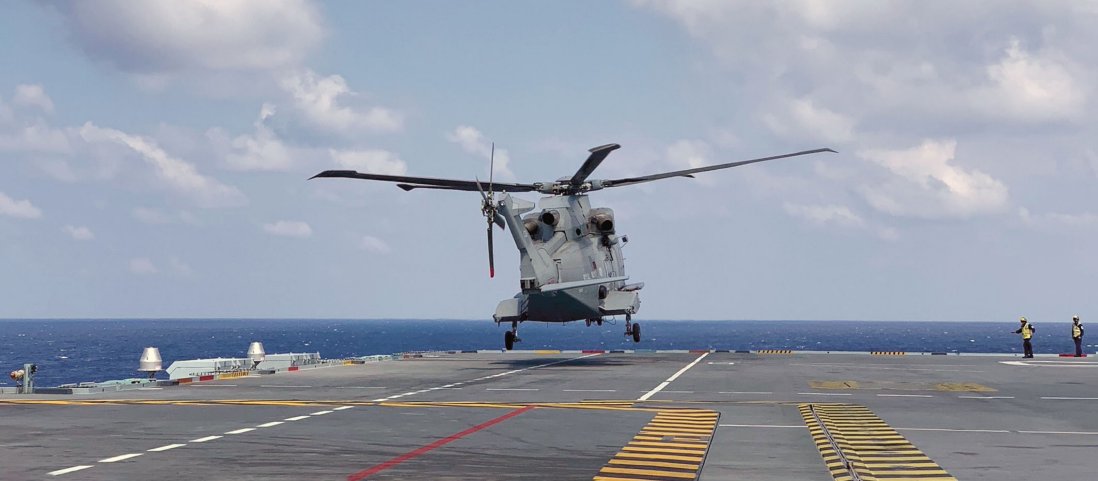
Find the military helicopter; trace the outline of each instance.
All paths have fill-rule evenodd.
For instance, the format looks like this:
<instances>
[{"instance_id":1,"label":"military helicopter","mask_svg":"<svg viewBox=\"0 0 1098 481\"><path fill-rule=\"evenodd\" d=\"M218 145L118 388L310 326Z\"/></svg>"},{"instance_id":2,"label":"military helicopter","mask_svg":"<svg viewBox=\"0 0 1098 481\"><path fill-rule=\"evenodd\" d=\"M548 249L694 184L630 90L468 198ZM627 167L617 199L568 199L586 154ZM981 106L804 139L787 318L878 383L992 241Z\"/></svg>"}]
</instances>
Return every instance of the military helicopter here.
<instances>
[{"instance_id":1,"label":"military helicopter","mask_svg":"<svg viewBox=\"0 0 1098 481\"><path fill-rule=\"evenodd\" d=\"M510 322L511 328L504 336L505 348L510 351L519 340L517 327L524 321L559 322L584 321L588 325L602 325L604 317L625 315L625 335L638 343L641 338L640 324L632 321L640 306L639 292L644 283L628 283L621 248L629 241L627 236L617 234L613 211L606 207L591 208L588 192L676 177L693 178L694 174L784 158L835 151L825 148L629 178L588 180L591 174L620 144L607 144L590 149L588 158L572 176L548 182L522 183L494 183L494 143L487 190L479 180L463 180L364 173L351 170L326 170L311 178L347 178L392 182L405 191L420 189L475 191L481 194L481 210L487 221L487 235L489 274L494 278L493 224L508 229L520 254L520 293L498 304L493 317L497 325ZM510 195L510 193L535 192L543 194L536 209L533 203Z\"/></svg>"}]
</instances>

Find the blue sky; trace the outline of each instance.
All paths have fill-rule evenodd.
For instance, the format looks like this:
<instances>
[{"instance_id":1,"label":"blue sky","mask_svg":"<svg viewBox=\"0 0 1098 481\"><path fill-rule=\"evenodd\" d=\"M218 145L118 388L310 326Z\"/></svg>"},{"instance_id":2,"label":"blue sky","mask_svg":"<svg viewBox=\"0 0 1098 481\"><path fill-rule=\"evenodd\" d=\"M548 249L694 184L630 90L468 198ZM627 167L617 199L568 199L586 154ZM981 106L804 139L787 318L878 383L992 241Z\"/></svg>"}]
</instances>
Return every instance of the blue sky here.
<instances>
[{"instance_id":1,"label":"blue sky","mask_svg":"<svg viewBox=\"0 0 1098 481\"><path fill-rule=\"evenodd\" d=\"M1098 8L1076 2L971 2L928 6L920 2L794 1L775 4L717 1L637 0L621 2L150 2L12 3L0 19L0 200L0 317L222 317L489 318L497 302L517 291L517 257L506 243L497 245L497 278L488 280L478 196L459 192L404 192L387 184L306 178L330 167L466 179L487 174L486 146L497 143L497 178L531 182L571 175L594 145L621 143L596 174L607 179L828 146L841 154L793 159L593 194L593 203L616 209L620 231L629 235L627 273L644 283L641 319L822 319L1009 320L1016 316L1060 321L1095 311L1098 151L1094 121Z\"/></svg>"}]
</instances>

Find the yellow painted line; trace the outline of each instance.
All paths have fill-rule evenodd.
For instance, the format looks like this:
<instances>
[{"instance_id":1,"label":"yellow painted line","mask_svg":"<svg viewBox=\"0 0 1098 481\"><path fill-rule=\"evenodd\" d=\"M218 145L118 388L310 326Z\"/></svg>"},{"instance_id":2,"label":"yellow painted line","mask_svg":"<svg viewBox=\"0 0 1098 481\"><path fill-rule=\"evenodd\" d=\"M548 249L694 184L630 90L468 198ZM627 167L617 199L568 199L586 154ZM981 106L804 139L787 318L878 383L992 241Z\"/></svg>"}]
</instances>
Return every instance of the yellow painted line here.
<instances>
[{"instance_id":1,"label":"yellow painted line","mask_svg":"<svg viewBox=\"0 0 1098 481\"><path fill-rule=\"evenodd\" d=\"M649 430L645 430L640 432L647 435L651 435L676 436L689 435L693 433L688 433L672 431L663 431Z\"/></svg>"},{"instance_id":2,"label":"yellow painted line","mask_svg":"<svg viewBox=\"0 0 1098 481\"><path fill-rule=\"evenodd\" d=\"M997 390L981 384L973 383L940 383L935 385L935 389L939 391L954 392L997 392Z\"/></svg>"},{"instance_id":3,"label":"yellow painted line","mask_svg":"<svg viewBox=\"0 0 1098 481\"><path fill-rule=\"evenodd\" d=\"M680 421L654 420L648 424L651 426L656 426L677 427L698 429L701 428L709 428L713 427L714 421L684 422Z\"/></svg>"},{"instance_id":4,"label":"yellow painted line","mask_svg":"<svg viewBox=\"0 0 1098 481\"><path fill-rule=\"evenodd\" d=\"M636 475L659 477L667 477L683 479L694 479L697 477L696 472L691 472L687 473L683 472L656 470L627 468L603 467L599 473Z\"/></svg>"},{"instance_id":5,"label":"yellow painted line","mask_svg":"<svg viewBox=\"0 0 1098 481\"><path fill-rule=\"evenodd\" d=\"M658 442L636 441L631 441L627 444L630 446L647 446L673 448L694 449L704 452L708 445L708 443L680 443Z\"/></svg>"},{"instance_id":6,"label":"yellow painted line","mask_svg":"<svg viewBox=\"0 0 1098 481\"><path fill-rule=\"evenodd\" d=\"M629 458L652 459L678 461L682 461L699 463L704 459L700 456L688 456L640 453L620 452L614 458Z\"/></svg>"},{"instance_id":7,"label":"yellow painted line","mask_svg":"<svg viewBox=\"0 0 1098 481\"><path fill-rule=\"evenodd\" d=\"M681 449L666 448L644 447L627 446L622 448L623 451L642 453L656 453L675 454L698 455L703 455L704 451Z\"/></svg>"},{"instance_id":8,"label":"yellow painted line","mask_svg":"<svg viewBox=\"0 0 1098 481\"><path fill-rule=\"evenodd\" d=\"M659 468L666 468L692 470L697 470L700 466L697 464L674 463L662 461L650 461L627 459L620 459L616 458L610 460L608 464L626 466L635 466Z\"/></svg>"},{"instance_id":9,"label":"yellow painted line","mask_svg":"<svg viewBox=\"0 0 1098 481\"><path fill-rule=\"evenodd\" d=\"M677 430L701 432L711 432L713 427L713 423L706 425L685 425L679 424L657 423L648 423L648 427L655 429Z\"/></svg>"},{"instance_id":10,"label":"yellow painted line","mask_svg":"<svg viewBox=\"0 0 1098 481\"><path fill-rule=\"evenodd\" d=\"M595 476L592 481L651 481L651 479L637 478L612 477L603 476Z\"/></svg>"},{"instance_id":11,"label":"yellow painted line","mask_svg":"<svg viewBox=\"0 0 1098 481\"><path fill-rule=\"evenodd\" d=\"M559 354L562 352L559 350L535 350L534 353L537 354Z\"/></svg>"}]
</instances>

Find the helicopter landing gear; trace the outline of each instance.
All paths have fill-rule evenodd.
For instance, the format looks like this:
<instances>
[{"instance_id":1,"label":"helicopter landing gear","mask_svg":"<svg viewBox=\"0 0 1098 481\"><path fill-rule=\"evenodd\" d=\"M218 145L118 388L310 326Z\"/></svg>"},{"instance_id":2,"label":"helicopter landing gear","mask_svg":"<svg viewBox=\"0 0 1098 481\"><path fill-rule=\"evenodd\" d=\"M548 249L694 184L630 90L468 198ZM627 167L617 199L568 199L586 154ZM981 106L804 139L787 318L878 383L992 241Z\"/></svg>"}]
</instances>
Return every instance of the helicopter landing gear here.
<instances>
[{"instance_id":1,"label":"helicopter landing gear","mask_svg":"<svg viewBox=\"0 0 1098 481\"><path fill-rule=\"evenodd\" d=\"M512 327L510 331L505 332L505 346L506 350L512 350L515 342L521 342L521 339L517 337L518 327L518 321L512 321Z\"/></svg>"},{"instance_id":2,"label":"helicopter landing gear","mask_svg":"<svg viewBox=\"0 0 1098 481\"><path fill-rule=\"evenodd\" d=\"M639 344L641 337L641 332L639 323L631 323L631 314L626 314L625 332L625 336L632 336L634 342Z\"/></svg>"}]
</instances>

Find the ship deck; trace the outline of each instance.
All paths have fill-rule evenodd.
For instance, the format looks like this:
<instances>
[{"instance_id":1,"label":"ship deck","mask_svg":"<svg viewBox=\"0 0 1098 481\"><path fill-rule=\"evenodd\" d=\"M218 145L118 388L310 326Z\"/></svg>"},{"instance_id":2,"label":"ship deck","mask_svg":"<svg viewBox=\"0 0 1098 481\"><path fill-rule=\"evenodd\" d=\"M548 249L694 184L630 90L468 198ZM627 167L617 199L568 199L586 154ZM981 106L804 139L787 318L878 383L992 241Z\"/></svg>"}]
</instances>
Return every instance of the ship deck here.
<instances>
[{"instance_id":1,"label":"ship deck","mask_svg":"<svg viewBox=\"0 0 1098 481\"><path fill-rule=\"evenodd\" d=\"M1098 363L1091 358L899 355L680 353L575 354L519 352L447 355L342 366L106 394L0 396L0 479L352 480L421 479L446 480L617 480L660 479L824 481L850 478L851 468L864 480L979 480L1080 479L1092 476L1098 444Z\"/></svg>"}]
</instances>

